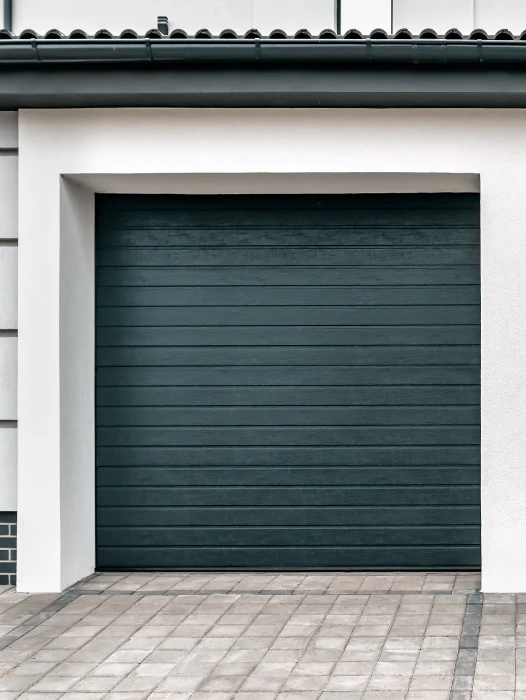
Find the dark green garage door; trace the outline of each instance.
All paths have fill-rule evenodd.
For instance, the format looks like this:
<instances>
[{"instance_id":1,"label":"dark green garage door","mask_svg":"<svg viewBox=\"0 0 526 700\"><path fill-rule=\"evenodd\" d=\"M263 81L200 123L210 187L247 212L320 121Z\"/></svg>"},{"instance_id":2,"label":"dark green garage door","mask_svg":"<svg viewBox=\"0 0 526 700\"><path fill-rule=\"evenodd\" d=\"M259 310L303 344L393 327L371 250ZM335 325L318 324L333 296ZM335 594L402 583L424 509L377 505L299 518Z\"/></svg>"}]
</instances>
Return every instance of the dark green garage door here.
<instances>
[{"instance_id":1,"label":"dark green garage door","mask_svg":"<svg viewBox=\"0 0 526 700\"><path fill-rule=\"evenodd\" d=\"M97 560L99 569L470 569L480 565L479 270L479 203L476 195L374 195L366 196L99 196L97 208Z\"/></svg>"}]
</instances>

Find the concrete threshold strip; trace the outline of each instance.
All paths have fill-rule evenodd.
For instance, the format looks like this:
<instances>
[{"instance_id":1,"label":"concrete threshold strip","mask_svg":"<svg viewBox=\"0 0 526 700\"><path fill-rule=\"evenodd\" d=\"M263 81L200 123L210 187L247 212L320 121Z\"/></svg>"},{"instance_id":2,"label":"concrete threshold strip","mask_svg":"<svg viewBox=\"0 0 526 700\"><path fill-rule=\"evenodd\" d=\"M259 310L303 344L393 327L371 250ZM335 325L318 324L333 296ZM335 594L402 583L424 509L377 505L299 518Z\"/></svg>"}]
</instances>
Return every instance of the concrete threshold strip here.
<instances>
[{"instance_id":1,"label":"concrete threshold strip","mask_svg":"<svg viewBox=\"0 0 526 700\"><path fill-rule=\"evenodd\" d=\"M462 628L457 659L455 666L450 696L450 700L471 700L477 658L484 597L482 593L470 593L468 597Z\"/></svg>"},{"instance_id":2,"label":"concrete threshold strip","mask_svg":"<svg viewBox=\"0 0 526 700\"><path fill-rule=\"evenodd\" d=\"M336 595L363 596L380 595L399 596L412 595L427 596L449 596L478 594L478 591L471 590L457 590L453 591L435 590L400 590L396 591L382 590L368 590L348 592L344 590L330 591L323 589L286 590L278 589L234 589L188 589L148 591L134 590L94 590L73 588L74 592L81 595L120 595L161 596L165 595L174 596L185 595L203 596L210 595L281 595L285 596L324 595Z\"/></svg>"}]
</instances>

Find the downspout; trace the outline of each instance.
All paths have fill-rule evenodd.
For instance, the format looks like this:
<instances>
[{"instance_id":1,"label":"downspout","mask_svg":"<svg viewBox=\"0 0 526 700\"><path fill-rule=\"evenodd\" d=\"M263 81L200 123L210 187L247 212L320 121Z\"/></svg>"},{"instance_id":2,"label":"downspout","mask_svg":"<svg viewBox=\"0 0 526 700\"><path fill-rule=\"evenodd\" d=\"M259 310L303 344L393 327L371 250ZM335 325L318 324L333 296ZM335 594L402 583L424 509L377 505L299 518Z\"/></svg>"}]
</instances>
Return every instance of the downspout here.
<instances>
[{"instance_id":1,"label":"downspout","mask_svg":"<svg viewBox=\"0 0 526 700\"><path fill-rule=\"evenodd\" d=\"M13 0L3 0L3 10L4 20L3 24L5 29L12 32L13 18Z\"/></svg>"}]
</instances>

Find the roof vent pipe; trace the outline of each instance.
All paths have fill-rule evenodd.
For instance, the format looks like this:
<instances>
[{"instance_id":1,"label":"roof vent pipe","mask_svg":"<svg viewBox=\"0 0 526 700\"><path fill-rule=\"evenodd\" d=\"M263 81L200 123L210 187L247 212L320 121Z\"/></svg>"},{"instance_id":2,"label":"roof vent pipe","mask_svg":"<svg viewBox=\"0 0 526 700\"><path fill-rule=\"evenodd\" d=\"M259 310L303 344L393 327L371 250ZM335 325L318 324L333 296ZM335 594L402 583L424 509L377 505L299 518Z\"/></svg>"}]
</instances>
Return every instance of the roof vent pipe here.
<instances>
[{"instance_id":1,"label":"roof vent pipe","mask_svg":"<svg viewBox=\"0 0 526 700\"><path fill-rule=\"evenodd\" d=\"M169 33L168 17L166 16L158 16L157 19L157 28L160 33L167 36Z\"/></svg>"},{"instance_id":2,"label":"roof vent pipe","mask_svg":"<svg viewBox=\"0 0 526 700\"><path fill-rule=\"evenodd\" d=\"M3 25L4 29L9 30L7 31L12 31L12 27L13 21L12 22L13 10L13 0L3 0L3 10L4 20Z\"/></svg>"}]
</instances>

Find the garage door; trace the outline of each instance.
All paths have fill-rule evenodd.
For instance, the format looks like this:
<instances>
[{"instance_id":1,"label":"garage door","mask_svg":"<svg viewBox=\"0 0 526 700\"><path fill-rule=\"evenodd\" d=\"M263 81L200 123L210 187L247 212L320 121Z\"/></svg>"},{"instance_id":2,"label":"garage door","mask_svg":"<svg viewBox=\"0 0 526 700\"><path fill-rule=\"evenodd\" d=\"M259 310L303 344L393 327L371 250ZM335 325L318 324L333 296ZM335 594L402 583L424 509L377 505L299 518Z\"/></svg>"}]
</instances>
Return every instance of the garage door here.
<instances>
[{"instance_id":1,"label":"garage door","mask_svg":"<svg viewBox=\"0 0 526 700\"><path fill-rule=\"evenodd\" d=\"M480 410L479 201L476 195L371 195L367 196L99 196L97 207L97 553L99 569L381 569L471 569L480 566Z\"/></svg>"}]
</instances>

